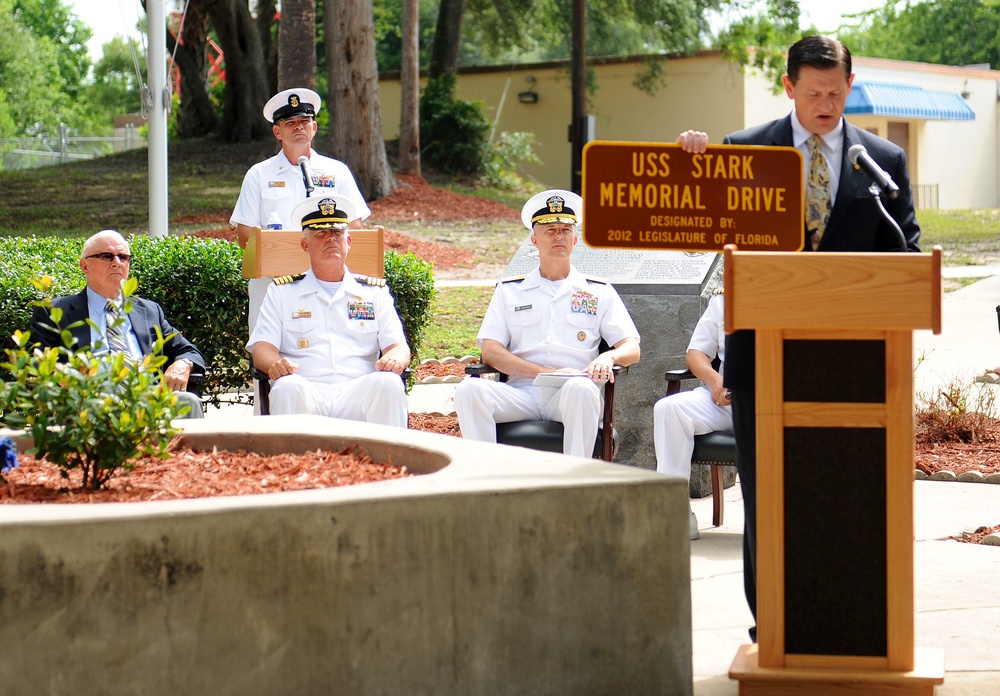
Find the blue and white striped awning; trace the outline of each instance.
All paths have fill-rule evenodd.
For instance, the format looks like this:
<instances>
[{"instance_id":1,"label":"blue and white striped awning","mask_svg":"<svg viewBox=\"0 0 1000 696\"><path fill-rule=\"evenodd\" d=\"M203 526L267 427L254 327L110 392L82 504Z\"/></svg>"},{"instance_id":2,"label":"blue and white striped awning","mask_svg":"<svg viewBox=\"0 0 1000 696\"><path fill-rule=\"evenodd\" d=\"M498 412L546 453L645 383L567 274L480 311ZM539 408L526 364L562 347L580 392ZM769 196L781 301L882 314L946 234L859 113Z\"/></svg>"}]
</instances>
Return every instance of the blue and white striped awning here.
<instances>
[{"instance_id":1,"label":"blue and white striped awning","mask_svg":"<svg viewBox=\"0 0 1000 696\"><path fill-rule=\"evenodd\" d=\"M960 94L929 90L913 86L855 81L846 102L845 114L869 114L932 120L959 120L970 121L975 119L975 114Z\"/></svg>"}]
</instances>

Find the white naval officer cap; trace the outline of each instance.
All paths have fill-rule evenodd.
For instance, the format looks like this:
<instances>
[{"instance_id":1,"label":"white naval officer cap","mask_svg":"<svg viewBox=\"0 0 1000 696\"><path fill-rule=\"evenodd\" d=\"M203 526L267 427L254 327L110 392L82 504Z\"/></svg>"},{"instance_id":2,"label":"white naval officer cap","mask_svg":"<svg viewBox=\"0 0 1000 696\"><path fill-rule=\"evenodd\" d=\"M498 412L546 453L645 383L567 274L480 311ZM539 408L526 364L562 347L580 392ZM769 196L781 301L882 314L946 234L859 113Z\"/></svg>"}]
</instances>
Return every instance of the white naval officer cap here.
<instances>
[{"instance_id":1,"label":"white naval officer cap","mask_svg":"<svg viewBox=\"0 0 1000 696\"><path fill-rule=\"evenodd\" d=\"M530 231L535 224L547 224L558 223L573 224L579 226L582 222L582 198L576 193L561 189L551 189L534 195L524 204L521 214L521 220Z\"/></svg>"},{"instance_id":2,"label":"white naval officer cap","mask_svg":"<svg viewBox=\"0 0 1000 696\"><path fill-rule=\"evenodd\" d=\"M298 223L300 229L304 232L308 230L343 229L348 229L350 222L358 217L355 207L347 197L337 194L323 194L307 198L296 205L292 212L291 218L294 223Z\"/></svg>"},{"instance_id":3,"label":"white naval officer cap","mask_svg":"<svg viewBox=\"0 0 1000 696\"><path fill-rule=\"evenodd\" d=\"M320 111L322 102L319 96L315 91L304 88L291 88L280 92L267 101L263 110L264 117L270 122L276 124L282 120L296 116L308 116L314 118Z\"/></svg>"}]
</instances>

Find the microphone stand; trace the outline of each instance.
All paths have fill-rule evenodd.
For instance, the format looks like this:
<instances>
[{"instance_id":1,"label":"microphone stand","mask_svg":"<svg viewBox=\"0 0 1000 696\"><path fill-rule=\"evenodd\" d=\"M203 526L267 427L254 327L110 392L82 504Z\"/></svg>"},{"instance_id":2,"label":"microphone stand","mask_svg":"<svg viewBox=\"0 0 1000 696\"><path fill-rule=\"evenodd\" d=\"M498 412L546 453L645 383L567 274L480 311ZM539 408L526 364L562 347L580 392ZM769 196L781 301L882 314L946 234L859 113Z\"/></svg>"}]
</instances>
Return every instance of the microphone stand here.
<instances>
[{"instance_id":1,"label":"microphone stand","mask_svg":"<svg viewBox=\"0 0 1000 696\"><path fill-rule=\"evenodd\" d=\"M901 251L908 252L909 250L906 240L899 225L895 220L888 212L884 206L880 195L881 191L877 184L873 183L868 190L872 195L879 209L882 216L889 224L895 232L900 244Z\"/></svg>"}]
</instances>

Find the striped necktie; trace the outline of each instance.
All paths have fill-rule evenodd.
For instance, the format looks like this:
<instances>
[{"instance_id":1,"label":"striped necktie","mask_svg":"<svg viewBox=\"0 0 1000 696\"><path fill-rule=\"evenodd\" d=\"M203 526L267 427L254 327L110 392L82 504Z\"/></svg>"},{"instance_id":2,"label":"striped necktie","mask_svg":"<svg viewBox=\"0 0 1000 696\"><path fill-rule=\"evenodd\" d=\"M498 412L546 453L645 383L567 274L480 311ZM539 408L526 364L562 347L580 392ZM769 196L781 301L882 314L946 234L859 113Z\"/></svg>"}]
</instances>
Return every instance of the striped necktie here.
<instances>
[{"instance_id":1,"label":"striped necktie","mask_svg":"<svg viewBox=\"0 0 1000 696\"><path fill-rule=\"evenodd\" d=\"M830 216L831 208L831 201L829 175L827 160L820 147L822 140L818 135L811 135L807 142L810 155L810 162L806 194L805 223L812 249L817 250Z\"/></svg>"},{"instance_id":2,"label":"striped necktie","mask_svg":"<svg viewBox=\"0 0 1000 696\"><path fill-rule=\"evenodd\" d=\"M124 353L127 360L131 360L123 328L124 322L121 318L120 309L114 302L109 300L106 305L106 319L108 347L111 354Z\"/></svg>"}]
</instances>

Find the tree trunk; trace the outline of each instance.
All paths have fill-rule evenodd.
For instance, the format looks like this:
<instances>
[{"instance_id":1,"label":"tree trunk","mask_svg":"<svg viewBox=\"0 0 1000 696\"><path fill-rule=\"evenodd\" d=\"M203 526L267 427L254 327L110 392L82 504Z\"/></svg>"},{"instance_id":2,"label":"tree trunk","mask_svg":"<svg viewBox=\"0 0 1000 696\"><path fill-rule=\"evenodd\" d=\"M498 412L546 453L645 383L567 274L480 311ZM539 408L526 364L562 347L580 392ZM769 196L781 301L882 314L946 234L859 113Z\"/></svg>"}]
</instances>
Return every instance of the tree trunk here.
<instances>
[{"instance_id":1,"label":"tree trunk","mask_svg":"<svg viewBox=\"0 0 1000 696\"><path fill-rule=\"evenodd\" d=\"M218 34L220 46L225 54L226 74L225 99L220 136L228 141L243 141L273 137L270 126L262 116L262 108L273 91L267 77L266 54L268 46L263 43L261 30L250 14L246 0L192 0L191 5L201 3L207 7L213 26ZM273 0L270 5L273 13Z\"/></svg>"},{"instance_id":2,"label":"tree trunk","mask_svg":"<svg viewBox=\"0 0 1000 696\"><path fill-rule=\"evenodd\" d=\"M433 79L447 73L457 74L459 52L463 20L468 0L441 0L433 42L429 72L429 78Z\"/></svg>"},{"instance_id":3,"label":"tree trunk","mask_svg":"<svg viewBox=\"0 0 1000 696\"><path fill-rule=\"evenodd\" d=\"M278 37L277 91L297 87L315 89L316 61L316 0L283 0Z\"/></svg>"},{"instance_id":4,"label":"tree trunk","mask_svg":"<svg viewBox=\"0 0 1000 696\"><path fill-rule=\"evenodd\" d=\"M421 173L419 124L419 0L402 0L402 46L400 83L401 87L401 112L398 169L400 173L419 177Z\"/></svg>"},{"instance_id":5,"label":"tree trunk","mask_svg":"<svg viewBox=\"0 0 1000 696\"><path fill-rule=\"evenodd\" d=\"M330 153L349 165L366 200L375 200L388 194L396 184L388 163L382 131L380 104L378 90L378 69L375 55L373 11L372 0L325 0L325 33L329 88L328 103L330 118Z\"/></svg>"},{"instance_id":6,"label":"tree trunk","mask_svg":"<svg viewBox=\"0 0 1000 696\"><path fill-rule=\"evenodd\" d=\"M215 131L220 124L212 104L210 96L210 81L208 73L208 61L206 53L209 28L209 19L205 6L197 3L190 3L182 28L181 45L176 47L176 62L181 72L180 87L180 99L178 115L178 136L184 138L204 136ZM173 52L175 48L175 38L168 32L167 41L168 50Z\"/></svg>"}]
</instances>

